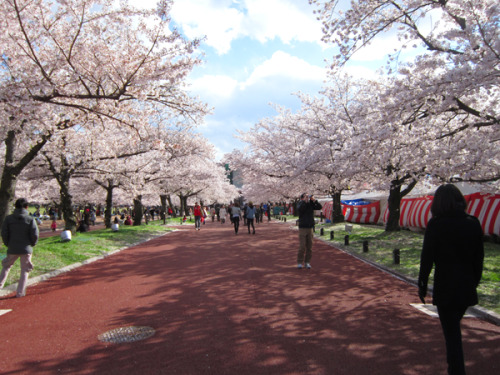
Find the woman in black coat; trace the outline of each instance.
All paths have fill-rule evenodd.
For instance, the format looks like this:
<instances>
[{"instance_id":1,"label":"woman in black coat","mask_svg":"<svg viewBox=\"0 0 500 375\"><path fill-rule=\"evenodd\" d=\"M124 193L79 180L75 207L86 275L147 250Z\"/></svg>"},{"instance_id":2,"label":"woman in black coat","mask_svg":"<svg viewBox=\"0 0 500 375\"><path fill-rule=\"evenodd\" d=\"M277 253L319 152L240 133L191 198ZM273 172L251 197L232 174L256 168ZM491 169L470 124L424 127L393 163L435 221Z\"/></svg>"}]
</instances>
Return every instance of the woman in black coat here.
<instances>
[{"instance_id":1,"label":"woman in black coat","mask_svg":"<svg viewBox=\"0 0 500 375\"><path fill-rule=\"evenodd\" d=\"M431 208L432 217L427 226L424 238L418 283L420 299L424 302L427 291L428 278L434 264L435 266L433 296L433 303L437 308L446 343L448 374L465 374L464 358L463 354L460 322L467 308L478 303L478 298L476 289L480 281L482 273L484 253L482 228L477 218L466 213L466 201L458 188L451 184L441 186L436 190Z\"/></svg>"}]
</instances>

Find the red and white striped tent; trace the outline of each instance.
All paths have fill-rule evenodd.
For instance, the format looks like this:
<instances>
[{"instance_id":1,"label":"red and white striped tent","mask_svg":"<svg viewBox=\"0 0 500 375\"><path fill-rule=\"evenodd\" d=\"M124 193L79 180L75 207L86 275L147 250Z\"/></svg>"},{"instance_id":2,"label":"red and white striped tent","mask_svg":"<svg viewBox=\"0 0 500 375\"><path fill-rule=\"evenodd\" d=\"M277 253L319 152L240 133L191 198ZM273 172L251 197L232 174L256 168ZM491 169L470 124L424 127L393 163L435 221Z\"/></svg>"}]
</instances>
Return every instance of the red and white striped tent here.
<instances>
[{"instance_id":1,"label":"red and white striped tent","mask_svg":"<svg viewBox=\"0 0 500 375\"><path fill-rule=\"evenodd\" d=\"M472 215L478 218L482 226L485 235L495 235L500 236L500 194L496 194L475 193L468 195L464 195L467 202L467 212ZM432 204L433 196L424 196L413 198L403 198L400 207L400 226L406 228L426 228L428 222L432 216L430 209ZM342 204L343 213L346 221L356 223L377 223L380 215L380 202L376 201L366 205L360 205L354 206ZM323 205L323 215L327 218L331 220L332 214L332 202L325 202ZM382 221L386 225L389 213L388 208L386 208L383 215Z\"/></svg>"},{"instance_id":2,"label":"red and white striped tent","mask_svg":"<svg viewBox=\"0 0 500 375\"><path fill-rule=\"evenodd\" d=\"M377 223L379 219L380 215L380 201L378 201L365 205L353 205L341 204L343 213L345 220L349 222L360 223ZM332 214L333 203L330 201L324 203L322 210L324 217L331 220Z\"/></svg>"},{"instance_id":3,"label":"red and white striped tent","mask_svg":"<svg viewBox=\"0 0 500 375\"><path fill-rule=\"evenodd\" d=\"M500 194L494 194L475 193L473 194L464 196L467 202L467 212L472 215L478 218L482 226L485 235L496 235L500 236ZM430 209L433 197L427 195L426 197L402 199L400 207L400 226L407 228L426 228L428 222L432 216ZM384 213L384 225L387 221L388 215L388 208Z\"/></svg>"},{"instance_id":4,"label":"red and white striped tent","mask_svg":"<svg viewBox=\"0 0 500 375\"><path fill-rule=\"evenodd\" d=\"M469 214L477 217L481 223L485 235L490 235L494 234L500 236L500 194L494 194L475 193L465 197L468 203L467 210Z\"/></svg>"},{"instance_id":5,"label":"red and white striped tent","mask_svg":"<svg viewBox=\"0 0 500 375\"><path fill-rule=\"evenodd\" d=\"M425 197L411 198L403 198L400 205L400 213L399 226L406 228L426 228L428 222L432 216L430 210L432 203L433 196L423 196ZM389 212L388 208L386 208L383 218L384 225L387 223Z\"/></svg>"}]
</instances>

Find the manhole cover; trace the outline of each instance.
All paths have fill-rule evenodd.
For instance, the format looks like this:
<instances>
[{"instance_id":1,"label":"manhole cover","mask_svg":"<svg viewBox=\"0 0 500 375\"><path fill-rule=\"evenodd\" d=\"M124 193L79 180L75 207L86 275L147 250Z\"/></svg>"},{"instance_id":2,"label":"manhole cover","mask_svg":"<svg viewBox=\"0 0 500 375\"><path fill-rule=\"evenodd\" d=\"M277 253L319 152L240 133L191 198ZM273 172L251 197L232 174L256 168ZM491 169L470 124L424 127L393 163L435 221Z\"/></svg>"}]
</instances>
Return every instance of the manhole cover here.
<instances>
[{"instance_id":1,"label":"manhole cover","mask_svg":"<svg viewBox=\"0 0 500 375\"><path fill-rule=\"evenodd\" d=\"M122 327L108 331L98 336L98 339L103 342L116 343L128 343L143 340L148 338L154 335L155 331L153 328L145 326L131 326L127 327Z\"/></svg>"}]
</instances>

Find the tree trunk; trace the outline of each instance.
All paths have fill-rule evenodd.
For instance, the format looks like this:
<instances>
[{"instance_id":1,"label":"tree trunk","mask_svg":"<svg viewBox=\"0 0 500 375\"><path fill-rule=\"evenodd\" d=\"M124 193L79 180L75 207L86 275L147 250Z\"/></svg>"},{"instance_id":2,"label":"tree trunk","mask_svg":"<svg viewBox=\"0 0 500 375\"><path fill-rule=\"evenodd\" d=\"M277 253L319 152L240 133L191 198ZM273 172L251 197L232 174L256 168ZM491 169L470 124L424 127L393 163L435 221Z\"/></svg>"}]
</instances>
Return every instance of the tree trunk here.
<instances>
[{"instance_id":1,"label":"tree trunk","mask_svg":"<svg viewBox=\"0 0 500 375\"><path fill-rule=\"evenodd\" d=\"M113 180L108 180L108 185L106 188L106 205L104 219L106 229L107 228L111 228L112 223L111 222L112 215L113 201L113 193L114 187Z\"/></svg>"},{"instance_id":2,"label":"tree trunk","mask_svg":"<svg viewBox=\"0 0 500 375\"><path fill-rule=\"evenodd\" d=\"M134 220L133 225L136 226L140 226L142 222L143 211L142 200L142 195L137 195L134 199L133 201L134 205Z\"/></svg>"},{"instance_id":3,"label":"tree trunk","mask_svg":"<svg viewBox=\"0 0 500 375\"><path fill-rule=\"evenodd\" d=\"M189 209L187 205L187 202L188 196L184 196L183 194L179 194L180 204L180 214L181 216L186 215L184 216L189 216Z\"/></svg>"},{"instance_id":4,"label":"tree trunk","mask_svg":"<svg viewBox=\"0 0 500 375\"><path fill-rule=\"evenodd\" d=\"M342 210L341 201L341 197L342 191L335 191L332 195L332 223L340 223L345 221L345 218Z\"/></svg>"},{"instance_id":5,"label":"tree trunk","mask_svg":"<svg viewBox=\"0 0 500 375\"><path fill-rule=\"evenodd\" d=\"M18 134L14 130L9 130L4 141L5 145L5 150L4 165L0 185L0 228L6 216L10 213L15 197L15 193L18 177L22 171L38 154L41 149L47 142L50 136L43 136L39 142L29 149L29 151L14 165L14 159L16 144L16 138ZM29 197L24 197L28 200L29 200Z\"/></svg>"},{"instance_id":6,"label":"tree trunk","mask_svg":"<svg viewBox=\"0 0 500 375\"><path fill-rule=\"evenodd\" d=\"M163 195L160 195L161 207L161 215L163 222L164 226L166 224L167 208L167 195Z\"/></svg>"},{"instance_id":7,"label":"tree trunk","mask_svg":"<svg viewBox=\"0 0 500 375\"><path fill-rule=\"evenodd\" d=\"M388 232L398 231L401 229L399 224L400 216L400 205L402 197L401 194L401 185L394 185L394 180L391 184L389 196L388 201L388 206L389 214L385 229L387 233Z\"/></svg>"},{"instance_id":8,"label":"tree trunk","mask_svg":"<svg viewBox=\"0 0 500 375\"><path fill-rule=\"evenodd\" d=\"M13 205L14 200L17 181L17 176L16 176L8 171L13 168L10 168L4 165L4 169L2 175L0 189L0 225L2 224L6 216L11 212Z\"/></svg>"},{"instance_id":9,"label":"tree trunk","mask_svg":"<svg viewBox=\"0 0 500 375\"><path fill-rule=\"evenodd\" d=\"M176 210L173 204L172 203L171 196L169 195L167 195L167 199L169 206L169 207L172 211L173 214L172 214L175 219L177 216Z\"/></svg>"},{"instance_id":10,"label":"tree trunk","mask_svg":"<svg viewBox=\"0 0 500 375\"><path fill-rule=\"evenodd\" d=\"M182 218L184 210L184 203L182 194L180 194L178 195L180 204L179 210L179 214Z\"/></svg>"},{"instance_id":11,"label":"tree trunk","mask_svg":"<svg viewBox=\"0 0 500 375\"><path fill-rule=\"evenodd\" d=\"M403 197L410 193L417 183L418 181L413 178L406 188L402 192L401 189L402 185L411 177L406 176L405 178L397 179L391 181L391 184L388 202L389 217L385 227L386 232L400 231L401 229L399 224L400 218L400 207L401 201Z\"/></svg>"},{"instance_id":12,"label":"tree trunk","mask_svg":"<svg viewBox=\"0 0 500 375\"><path fill-rule=\"evenodd\" d=\"M72 202L72 198L69 187L70 181L70 174L66 171L62 171L62 173L58 176L57 180L59 184L60 188L61 206L62 210L63 218L65 222L65 229L70 231L74 233L76 230L76 219L74 214Z\"/></svg>"},{"instance_id":13,"label":"tree trunk","mask_svg":"<svg viewBox=\"0 0 500 375\"><path fill-rule=\"evenodd\" d=\"M187 201L188 197L187 196L183 196L182 198L184 210L185 216L189 216L190 215L189 210L189 206L188 208Z\"/></svg>"},{"instance_id":14,"label":"tree trunk","mask_svg":"<svg viewBox=\"0 0 500 375\"><path fill-rule=\"evenodd\" d=\"M295 198L292 203L293 209L293 215L297 217L298 217L298 213L297 208L298 203L300 200Z\"/></svg>"}]
</instances>

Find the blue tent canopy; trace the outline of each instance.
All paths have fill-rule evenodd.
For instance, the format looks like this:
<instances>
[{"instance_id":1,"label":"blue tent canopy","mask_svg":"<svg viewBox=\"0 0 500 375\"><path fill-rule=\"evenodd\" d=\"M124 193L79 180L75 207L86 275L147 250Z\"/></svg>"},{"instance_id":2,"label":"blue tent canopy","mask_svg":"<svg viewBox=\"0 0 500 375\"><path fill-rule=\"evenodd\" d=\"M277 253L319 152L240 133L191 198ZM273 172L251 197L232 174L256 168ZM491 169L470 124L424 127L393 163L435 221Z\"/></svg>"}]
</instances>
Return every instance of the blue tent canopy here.
<instances>
[{"instance_id":1,"label":"blue tent canopy","mask_svg":"<svg viewBox=\"0 0 500 375\"><path fill-rule=\"evenodd\" d=\"M372 202L362 199L355 199L353 200L342 200L341 203L347 205L355 206L366 205L371 204Z\"/></svg>"}]
</instances>

